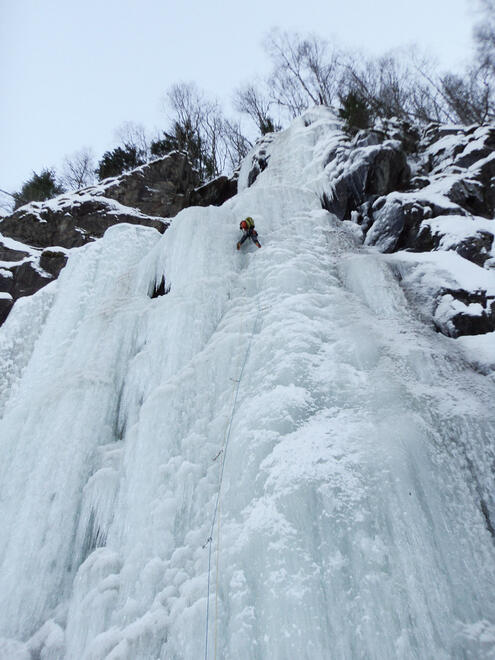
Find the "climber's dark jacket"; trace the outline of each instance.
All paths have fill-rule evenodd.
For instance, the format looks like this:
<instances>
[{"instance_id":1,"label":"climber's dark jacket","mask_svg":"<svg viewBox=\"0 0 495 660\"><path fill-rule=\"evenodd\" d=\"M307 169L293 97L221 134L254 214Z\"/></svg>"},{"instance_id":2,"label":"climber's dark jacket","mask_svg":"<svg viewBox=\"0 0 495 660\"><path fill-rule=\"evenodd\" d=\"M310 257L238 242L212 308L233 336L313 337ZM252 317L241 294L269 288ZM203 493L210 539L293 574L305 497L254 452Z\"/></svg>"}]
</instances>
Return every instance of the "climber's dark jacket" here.
<instances>
[{"instance_id":1,"label":"climber's dark jacket","mask_svg":"<svg viewBox=\"0 0 495 660\"><path fill-rule=\"evenodd\" d=\"M258 234L254 227L249 227L247 230L243 230L243 235L238 244L239 245L241 245L250 237L255 244L258 242Z\"/></svg>"}]
</instances>

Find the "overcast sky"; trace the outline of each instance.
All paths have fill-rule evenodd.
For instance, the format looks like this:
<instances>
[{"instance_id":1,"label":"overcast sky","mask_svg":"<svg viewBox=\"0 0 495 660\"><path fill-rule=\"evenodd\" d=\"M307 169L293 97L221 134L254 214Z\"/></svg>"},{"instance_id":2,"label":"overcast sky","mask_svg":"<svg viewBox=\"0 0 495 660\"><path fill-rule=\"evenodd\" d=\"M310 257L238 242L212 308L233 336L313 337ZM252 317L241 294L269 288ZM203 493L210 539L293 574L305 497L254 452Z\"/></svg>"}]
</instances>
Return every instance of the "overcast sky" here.
<instances>
[{"instance_id":1,"label":"overcast sky","mask_svg":"<svg viewBox=\"0 0 495 660\"><path fill-rule=\"evenodd\" d=\"M216 0L6 0L0 0L0 189L15 190L35 170L53 166L60 167L64 156L84 146L92 146L97 156L115 144L115 129L125 121L141 122L149 128L166 128L166 119L160 102L166 89L174 82L195 80L201 88L220 97L228 110L232 91L242 83L268 71L261 43L268 30L274 26L304 32L312 31L325 38L335 38L340 45L361 49L377 54L394 47L415 43L428 50L447 68L457 67L470 57L474 0L306 0L298 2L287 0L251 0L241 3Z\"/></svg>"}]
</instances>

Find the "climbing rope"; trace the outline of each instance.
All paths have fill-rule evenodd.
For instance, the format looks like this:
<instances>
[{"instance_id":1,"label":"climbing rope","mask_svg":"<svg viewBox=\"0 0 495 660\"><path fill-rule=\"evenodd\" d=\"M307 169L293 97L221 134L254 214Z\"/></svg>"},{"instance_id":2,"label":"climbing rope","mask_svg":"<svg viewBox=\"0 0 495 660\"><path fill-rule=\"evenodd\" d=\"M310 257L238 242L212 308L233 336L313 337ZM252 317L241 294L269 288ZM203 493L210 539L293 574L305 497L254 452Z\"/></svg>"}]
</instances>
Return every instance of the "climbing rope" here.
<instances>
[{"instance_id":1,"label":"climbing rope","mask_svg":"<svg viewBox=\"0 0 495 660\"><path fill-rule=\"evenodd\" d=\"M212 564L212 554L213 538L215 523L217 523L217 540L216 549L217 553L216 564L215 611L214 659L216 660L217 654L217 635L219 568L220 544L220 527L221 518L220 511L221 493L228 446L231 435L233 420L235 415L240 386L249 356L254 335L256 331L261 312L261 308L259 300L259 292L256 285L256 292L257 312L240 371L238 379L234 379L233 398L231 413L224 437L224 441L223 446L214 459L217 460L221 455L221 463L218 486L214 510L211 524L209 536L203 547L209 546L208 557L207 607L206 613L205 648L205 660L208 659L209 620L210 614L211 572ZM256 283L256 271L254 266L255 281Z\"/></svg>"}]
</instances>

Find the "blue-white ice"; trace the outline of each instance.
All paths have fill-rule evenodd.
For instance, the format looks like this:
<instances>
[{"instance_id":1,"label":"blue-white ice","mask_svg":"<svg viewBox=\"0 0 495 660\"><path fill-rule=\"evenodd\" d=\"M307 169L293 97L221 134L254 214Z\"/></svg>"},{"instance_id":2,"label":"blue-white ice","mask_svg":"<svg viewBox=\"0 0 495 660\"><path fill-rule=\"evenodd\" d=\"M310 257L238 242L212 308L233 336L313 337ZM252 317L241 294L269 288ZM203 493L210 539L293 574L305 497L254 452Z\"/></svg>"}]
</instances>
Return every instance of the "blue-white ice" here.
<instances>
[{"instance_id":1,"label":"blue-white ice","mask_svg":"<svg viewBox=\"0 0 495 660\"><path fill-rule=\"evenodd\" d=\"M493 513L493 448L495 384L463 363L454 343L421 323L409 308L398 282L380 255L361 251L348 228L320 208L325 157L339 140L331 113L320 109L297 121L273 142L269 166L252 186L220 208L183 210L163 237L152 229L126 225L110 228L103 239L75 252L56 284L17 304L0 334L0 404L6 407L0 433L0 652L1 660L196 660L204 657L209 535L222 460L220 455L238 387L238 396L227 453L218 520L213 536L208 658L251 660L408 659L495 658L495 550L489 528ZM234 251L240 218L253 215L264 247ZM171 292L154 300L148 296L164 272ZM248 162L240 176L246 182Z\"/></svg>"}]
</instances>

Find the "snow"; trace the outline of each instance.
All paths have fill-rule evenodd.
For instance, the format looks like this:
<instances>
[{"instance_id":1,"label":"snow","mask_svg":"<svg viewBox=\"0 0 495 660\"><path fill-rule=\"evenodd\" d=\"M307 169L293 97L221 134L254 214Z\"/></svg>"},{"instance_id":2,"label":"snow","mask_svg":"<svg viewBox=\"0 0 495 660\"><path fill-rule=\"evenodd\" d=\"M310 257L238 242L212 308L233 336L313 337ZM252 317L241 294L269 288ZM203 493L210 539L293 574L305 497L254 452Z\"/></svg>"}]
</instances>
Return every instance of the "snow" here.
<instances>
[{"instance_id":1,"label":"snow","mask_svg":"<svg viewBox=\"0 0 495 660\"><path fill-rule=\"evenodd\" d=\"M489 155L473 164L469 169L468 171L470 171L474 174L480 170L485 165L491 163L494 159L495 161L495 153L494 153L489 154Z\"/></svg>"},{"instance_id":2,"label":"snow","mask_svg":"<svg viewBox=\"0 0 495 660\"><path fill-rule=\"evenodd\" d=\"M442 297L435 311L434 318L438 327L445 329L445 333L451 335L455 335L455 326L453 325L452 318L460 313L474 317L483 315L484 309L480 303L474 303L466 304L456 299L452 295L448 294Z\"/></svg>"},{"instance_id":3,"label":"snow","mask_svg":"<svg viewBox=\"0 0 495 660\"><path fill-rule=\"evenodd\" d=\"M423 288L435 292L443 288L460 289L467 291L475 291L484 290L489 297L495 295L495 277L493 271L481 268L452 251L440 251L421 253L401 252L382 256L386 261L399 268L404 285L414 283L417 289Z\"/></svg>"},{"instance_id":4,"label":"snow","mask_svg":"<svg viewBox=\"0 0 495 660\"><path fill-rule=\"evenodd\" d=\"M65 209L78 206L86 202L100 201L109 207L106 213L112 214L131 214L142 219L166 220L157 216L150 216L133 207L128 207L110 197L104 196L109 189L121 185L128 176L144 172L152 163L156 163L180 152L173 151L163 157L158 157L119 176L107 178L97 184L71 192L65 192L51 199L40 202L30 202L16 209L37 216L38 221L42 223L47 221L40 216L44 209L48 209L56 213L60 213Z\"/></svg>"},{"instance_id":5,"label":"snow","mask_svg":"<svg viewBox=\"0 0 495 660\"><path fill-rule=\"evenodd\" d=\"M447 133L431 144L425 151L425 155L434 161L435 166L432 173L434 173L444 170L446 166L450 167L455 165L460 159L487 148L487 139L491 137L492 127L488 126L476 127L471 127L451 125L446 125L440 128L440 135ZM473 167L477 168L477 162Z\"/></svg>"},{"instance_id":6,"label":"snow","mask_svg":"<svg viewBox=\"0 0 495 660\"><path fill-rule=\"evenodd\" d=\"M466 156L479 151L485 147L486 138L489 136L489 129L482 127L475 132L471 141L467 144L463 150L459 155L458 158L462 158Z\"/></svg>"},{"instance_id":7,"label":"snow","mask_svg":"<svg viewBox=\"0 0 495 660\"><path fill-rule=\"evenodd\" d=\"M405 205L417 205L425 207L432 206L447 212L460 212L461 210L459 206L449 201L441 192L442 186L432 184L422 189L412 192L394 192L389 194L385 198L379 198L375 203L373 213L374 221L365 238L365 245L374 245L383 251L390 251L395 247L404 224L404 218L398 211Z\"/></svg>"},{"instance_id":8,"label":"snow","mask_svg":"<svg viewBox=\"0 0 495 660\"><path fill-rule=\"evenodd\" d=\"M312 110L271 141L269 167L247 188L248 157L239 177L241 193L222 206L182 210L163 236L153 229L123 224L110 228L102 239L73 252L58 281L16 304L0 332L0 393L4 393L4 415L0 425L0 565L0 648L11 648L21 658L105 660L195 659L204 657L209 532L218 490L222 448L229 423L233 425L221 487L220 512L212 543L209 656L255 660L354 658L391 660L495 657L495 551L485 515L494 516L492 475L495 383L468 367L454 340L438 335L414 316L387 256L361 249L350 227L321 209L320 196L329 179L324 169L329 151L342 139L334 115L322 108ZM253 216L263 247L235 251L240 217ZM170 293L155 299L149 296L164 274Z\"/></svg>"},{"instance_id":9,"label":"snow","mask_svg":"<svg viewBox=\"0 0 495 660\"><path fill-rule=\"evenodd\" d=\"M52 199L41 202L32 202L21 207L17 210L32 214L37 217L38 221L42 223L47 221L40 216L45 209L58 213L80 206L84 203L89 202L93 203L98 202L106 206L105 214L123 214L132 215L138 218L157 221L169 221L161 217L148 215L140 211L139 209L126 206L114 199L101 196L97 196L98 190L94 189L84 189L80 191L72 193L65 193ZM104 190L103 185L100 189Z\"/></svg>"},{"instance_id":10,"label":"snow","mask_svg":"<svg viewBox=\"0 0 495 660\"><path fill-rule=\"evenodd\" d=\"M450 215L448 216L442 216L423 221L420 229L428 226L432 235L440 234L441 238L439 244L439 249L444 250L449 250L454 248L460 243L471 237L475 236L480 232L488 233L493 235L495 231L495 221L479 217L471 217ZM492 255L495 256L495 245L492 243Z\"/></svg>"},{"instance_id":11,"label":"snow","mask_svg":"<svg viewBox=\"0 0 495 660\"><path fill-rule=\"evenodd\" d=\"M18 261L10 261L0 260L0 268L5 269L5 270L14 266L18 266L24 262L29 260L29 258L25 258Z\"/></svg>"},{"instance_id":12,"label":"snow","mask_svg":"<svg viewBox=\"0 0 495 660\"><path fill-rule=\"evenodd\" d=\"M464 127L459 125L458 127L451 126L452 130L458 129L458 132L445 135L436 141L425 150L426 155L436 156L440 154L447 154L451 155L454 150L461 144L465 144L466 139L463 133Z\"/></svg>"},{"instance_id":13,"label":"snow","mask_svg":"<svg viewBox=\"0 0 495 660\"><path fill-rule=\"evenodd\" d=\"M464 353L465 357L484 373L491 375L492 379L495 380L495 332L491 332L483 335L478 335L458 337L455 341L461 348Z\"/></svg>"},{"instance_id":14,"label":"snow","mask_svg":"<svg viewBox=\"0 0 495 660\"><path fill-rule=\"evenodd\" d=\"M0 233L0 243L5 247L14 250L24 252L28 254L35 255L39 254L40 250L18 241L9 237L5 236ZM1 223L0 226L1 229Z\"/></svg>"}]
</instances>

